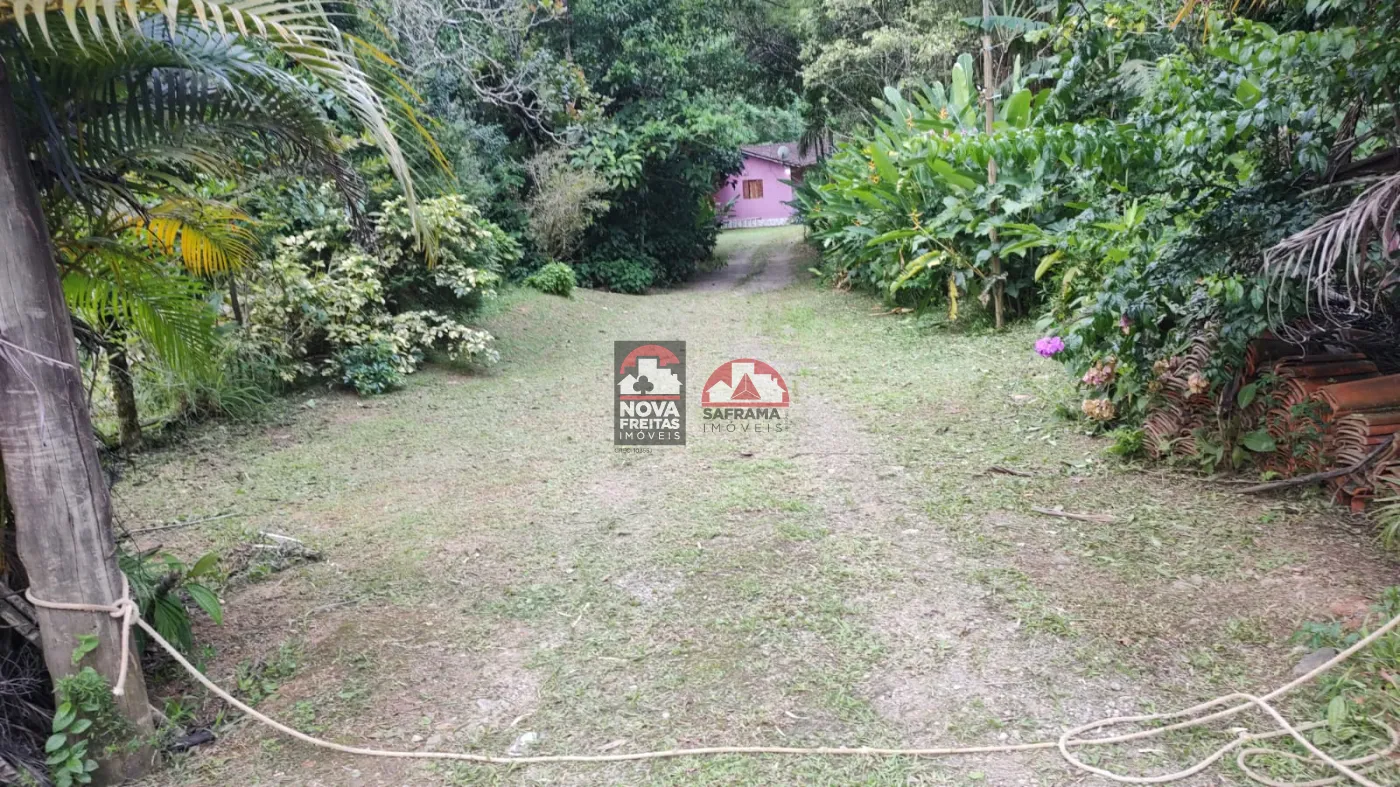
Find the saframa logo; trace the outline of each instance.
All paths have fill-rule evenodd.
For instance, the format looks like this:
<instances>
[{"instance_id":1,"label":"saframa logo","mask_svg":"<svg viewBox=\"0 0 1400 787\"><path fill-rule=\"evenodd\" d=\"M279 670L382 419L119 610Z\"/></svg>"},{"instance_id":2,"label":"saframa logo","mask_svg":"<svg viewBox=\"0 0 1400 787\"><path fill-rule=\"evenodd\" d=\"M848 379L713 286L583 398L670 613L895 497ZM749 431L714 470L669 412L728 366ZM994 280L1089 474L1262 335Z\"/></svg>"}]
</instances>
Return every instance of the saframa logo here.
<instances>
[{"instance_id":1,"label":"saframa logo","mask_svg":"<svg viewBox=\"0 0 1400 787\"><path fill-rule=\"evenodd\" d=\"M614 371L615 419L615 446L685 445L685 342L656 342L616 341Z\"/></svg>"},{"instance_id":2,"label":"saframa logo","mask_svg":"<svg viewBox=\"0 0 1400 787\"><path fill-rule=\"evenodd\" d=\"M763 361L745 358L733 360L722 365L710 376L703 388L702 399L704 432L782 432L785 427L783 413L790 404L790 395L784 379L775 369Z\"/></svg>"}]
</instances>

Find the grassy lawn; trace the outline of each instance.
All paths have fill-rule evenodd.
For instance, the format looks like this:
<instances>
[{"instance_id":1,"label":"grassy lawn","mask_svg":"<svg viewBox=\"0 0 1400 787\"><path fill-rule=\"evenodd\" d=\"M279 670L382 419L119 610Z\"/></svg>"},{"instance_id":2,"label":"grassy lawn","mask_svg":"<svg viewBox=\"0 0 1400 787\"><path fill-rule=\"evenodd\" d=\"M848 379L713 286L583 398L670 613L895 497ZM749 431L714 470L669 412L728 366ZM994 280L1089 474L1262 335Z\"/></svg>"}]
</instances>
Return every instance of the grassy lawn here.
<instances>
[{"instance_id":1,"label":"grassy lawn","mask_svg":"<svg viewBox=\"0 0 1400 787\"><path fill-rule=\"evenodd\" d=\"M716 244L715 256L723 258L758 247L767 247L791 244L801 239L805 231L803 225L782 225L784 226L762 227L728 230L721 233Z\"/></svg>"},{"instance_id":2,"label":"grassy lawn","mask_svg":"<svg viewBox=\"0 0 1400 787\"><path fill-rule=\"evenodd\" d=\"M233 548L261 530L297 537L323 553L324 560L255 575L228 588L226 625L199 628L206 670L277 717L343 744L499 752L535 732L534 753L630 752L690 745L947 745L1040 740L1097 717L1188 705L1233 689L1262 690L1284 681L1298 658L1287 636L1334 602L1392 584L1396 566L1322 499L1258 500L1182 475L1107 459L1106 443L1053 413L1072 393L1059 367L1034 355L1026 326L998 335L927 331L911 318L879 314L872 301L808 283L800 227L725 232L718 253L730 260L719 286L637 297L582 291L570 300L519 292L504 297L488 319L504 361L487 371L434 367L384 398L308 393L274 425L237 431L211 425L183 445L144 455L117 488L117 511L130 526L234 511L241 517L159 534L162 545L181 554ZM150 784L1089 784L1050 753L940 760L722 757L597 766L463 767L327 755L242 723L225 731L218 745L178 759ZM733 357L763 358L785 375L793 396L789 429L779 434L704 433L694 390L688 446L622 454L610 446L609 369L615 339L686 339L692 382ZM1189 736L1104 753L1099 762L1137 773L1179 765L1224 734ZM208 721L218 705L173 673L153 690ZM1033 506L1113 516L1113 523L1069 521L1032 513ZM1225 765L1205 785L1240 778ZM750 291L751 280L788 285Z\"/></svg>"}]
</instances>

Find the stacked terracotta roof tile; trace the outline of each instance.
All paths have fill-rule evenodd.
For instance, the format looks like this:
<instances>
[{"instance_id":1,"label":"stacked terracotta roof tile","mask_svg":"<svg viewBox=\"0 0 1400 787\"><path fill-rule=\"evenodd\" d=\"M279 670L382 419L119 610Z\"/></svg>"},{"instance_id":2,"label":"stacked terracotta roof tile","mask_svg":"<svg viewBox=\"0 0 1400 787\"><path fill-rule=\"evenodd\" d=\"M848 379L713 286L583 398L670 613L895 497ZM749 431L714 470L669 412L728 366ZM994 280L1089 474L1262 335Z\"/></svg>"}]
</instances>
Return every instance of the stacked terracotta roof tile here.
<instances>
[{"instance_id":1,"label":"stacked terracotta roof tile","mask_svg":"<svg viewBox=\"0 0 1400 787\"><path fill-rule=\"evenodd\" d=\"M1274 440L1275 450L1258 456L1261 468L1284 478L1358 464L1400 429L1400 374L1382 375L1374 362L1362 354L1330 352L1318 346L1298 346L1267 336L1252 341L1247 350L1240 386L1268 378L1274 382L1269 391L1261 391L1239 414L1242 435L1263 427ZM1203 338L1191 351L1159 368L1159 389L1144 426L1147 448L1156 455L1193 456L1197 451L1197 431L1211 424L1216 403L1200 392L1201 380L1191 376L1201 372L1213 349L1212 342ZM1359 471L1332 479L1335 488L1358 510L1380 490L1383 495L1400 494L1400 441L1398 437L1381 456Z\"/></svg>"},{"instance_id":2,"label":"stacked terracotta roof tile","mask_svg":"<svg viewBox=\"0 0 1400 787\"><path fill-rule=\"evenodd\" d=\"M1400 375L1375 376L1327 386L1319 390L1317 397L1328 423L1330 461L1333 467L1347 467L1364 461L1400 429ZM1373 462L1354 473L1333 480L1333 484L1351 500L1353 509L1361 509L1379 490L1384 497L1400 491L1400 454L1393 440Z\"/></svg>"},{"instance_id":3,"label":"stacked terracotta roof tile","mask_svg":"<svg viewBox=\"0 0 1400 787\"><path fill-rule=\"evenodd\" d=\"M1215 404L1208 394L1209 386L1206 375L1206 367L1214 352L1214 336L1202 336L1195 341L1186 353L1159 365L1154 403L1144 423L1144 442L1150 454L1159 458L1167 456L1194 457L1198 450L1196 432L1214 420Z\"/></svg>"}]
</instances>

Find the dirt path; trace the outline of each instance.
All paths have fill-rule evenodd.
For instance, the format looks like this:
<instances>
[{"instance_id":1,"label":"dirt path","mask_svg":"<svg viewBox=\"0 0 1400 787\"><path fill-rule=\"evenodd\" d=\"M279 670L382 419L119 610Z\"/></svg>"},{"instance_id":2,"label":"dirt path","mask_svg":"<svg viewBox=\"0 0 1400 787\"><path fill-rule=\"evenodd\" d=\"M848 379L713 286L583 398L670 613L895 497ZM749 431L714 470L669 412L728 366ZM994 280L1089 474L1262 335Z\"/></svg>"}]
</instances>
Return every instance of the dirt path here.
<instances>
[{"instance_id":1,"label":"dirt path","mask_svg":"<svg viewBox=\"0 0 1400 787\"><path fill-rule=\"evenodd\" d=\"M506 360L486 374L429 370L402 392L376 399L320 398L277 427L232 439L216 428L176 451L148 456L121 491L121 510L136 523L237 510L248 519L198 532L173 531L165 546L185 554L234 543L248 531L273 530L312 542L327 559L238 584L226 594L228 623L200 628L209 673L301 728L348 743L503 752L533 738L530 752L588 753L717 744L946 745L1045 739L1067 724L1280 683L1297 660L1286 637L1332 604L1394 583L1394 567L1320 501L1251 501L1182 476L1133 470L1102 458L1103 447L1051 413L1068 391L1059 368L1032 355L1025 330L998 337L930 333L901 318L872 316L872 302L805 284L808 253L792 228L726 234L721 247L732 265L688 290L639 298L582 291L572 300L513 294L490 321ZM332 757L240 725L207 750L180 759L152 783L345 785L452 784L1089 784L1049 754L936 761L722 758L623 765L503 770ZM686 339L692 381L733 357L758 357L777 367L792 388L791 428L781 434L706 433L694 401L688 446L629 455L612 449L608 395L612 340ZM1159 771L1224 738L1187 737L1112 754L1108 761L1135 772ZM1030 514L1032 504L1116 515L1114 525L1066 522ZM207 719L216 707L177 679L162 688ZM1235 783L1227 768L1192 784Z\"/></svg>"},{"instance_id":2,"label":"dirt path","mask_svg":"<svg viewBox=\"0 0 1400 787\"><path fill-rule=\"evenodd\" d=\"M806 256L806 251L800 244L801 228L788 226L734 231L723 234L715 253L727 261L723 267L700 276L685 289L690 293L704 293L725 292L733 294L749 294L783 289L793 283L800 271L795 261Z\"/></svg>"}]
</instances>

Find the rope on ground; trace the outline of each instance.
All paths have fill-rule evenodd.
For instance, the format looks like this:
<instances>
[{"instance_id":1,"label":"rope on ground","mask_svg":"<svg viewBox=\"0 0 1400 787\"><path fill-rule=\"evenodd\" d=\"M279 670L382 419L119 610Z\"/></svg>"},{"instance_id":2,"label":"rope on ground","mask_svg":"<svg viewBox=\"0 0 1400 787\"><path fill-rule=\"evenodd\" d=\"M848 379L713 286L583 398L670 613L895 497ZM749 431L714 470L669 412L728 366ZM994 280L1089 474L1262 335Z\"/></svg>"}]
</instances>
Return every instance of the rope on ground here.
<instances>
[{"instance_id":1,"label":"rope on ground","mask_svg":"<svg viewBox=\"0 0 1400 787\"><path fill-rule=\"evenodd\" d=\"M1320 666L1265 695L1230 694L1179 711L1107 718L1069 729L1055 741L1005 745L939 748L720 746L600 755L548 755L508 757L458 752L380 750L348 746L313 737L281 723L247 705L212 682L141 617L124 578L122 597L112 604L47 602L26 591L25 595L35 607L67 611L105 613L121 622L122 659L114 694L123 694L130 653L130 629L136 624L206 689L233 707L275 731L316 747L348 754L382 758L462 761L485 764L512 765L551 763L605 763L716 755L888 756L937 757L1056 749L1073 768L1125 784L1161 784L1187 779L1237 749L1236 764L1248 778L1267 787L1326 787L1347 779L1364 787L1382 787L1364 774L1400 748L1400 732L1374 719L1368 722L1387 731L1390 741L1386 747L1360 758L1339 760L1321 750L1302 733L1323 725L1319 722L1293 726L1270 702L1310 682L1400 626L1399 615ZM1152 776L1123 775L1083 762L1071 749L1125 743L1226 719L1253 708L1259 709L1272 718L1279 729L1265 733L1252 733L1240 727L1235 739L1188 768L1171 773ZM1339 775L1305 782L1280 782L1265 776L1249 767L1250 759L1263 756L1281 757L1308 764L1325 766ZM1101 738L1081 738L1082 734L1117 725L1167 721L1183 719L1164 726ZM1297 741L1311 756L1251 745L1286 735ZM1206 715L1197 715L1218 707L1222 708Z\"/></svg>"}]
</instances>

